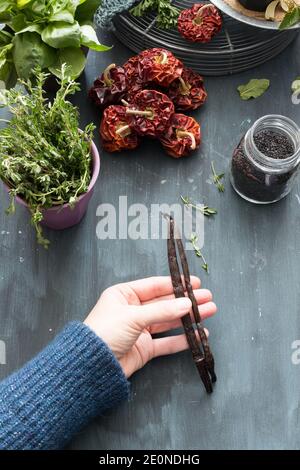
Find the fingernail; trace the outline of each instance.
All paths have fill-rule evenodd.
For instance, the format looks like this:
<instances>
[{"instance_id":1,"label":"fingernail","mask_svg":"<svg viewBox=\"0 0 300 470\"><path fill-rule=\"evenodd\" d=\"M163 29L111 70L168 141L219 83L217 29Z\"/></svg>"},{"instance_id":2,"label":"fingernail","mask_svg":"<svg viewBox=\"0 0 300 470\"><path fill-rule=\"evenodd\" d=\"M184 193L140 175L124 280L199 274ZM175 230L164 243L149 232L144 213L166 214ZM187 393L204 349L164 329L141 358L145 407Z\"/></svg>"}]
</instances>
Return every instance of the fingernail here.
<instances>
[{"instance_id":1,"label":"fingernail","mask_svg":"<svg viewBox=\"0 0 300 470\"><path fill-rule=\"evenodd\" d=\"M191 300L188 298L178 298L177 300L176 298L176 303L177 307L180 312L187 312L191 309L192 303L191 305Z\"/></svg>"}]
</instances>

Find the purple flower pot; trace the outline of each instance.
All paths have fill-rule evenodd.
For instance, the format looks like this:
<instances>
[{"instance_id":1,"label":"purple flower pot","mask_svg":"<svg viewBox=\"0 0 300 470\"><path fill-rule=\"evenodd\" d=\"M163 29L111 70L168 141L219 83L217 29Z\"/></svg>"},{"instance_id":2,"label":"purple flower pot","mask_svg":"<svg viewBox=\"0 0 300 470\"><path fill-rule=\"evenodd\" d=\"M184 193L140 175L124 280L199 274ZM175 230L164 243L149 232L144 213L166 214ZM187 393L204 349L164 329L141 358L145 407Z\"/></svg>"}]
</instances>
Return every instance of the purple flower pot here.
<instances>
[{"instance_id":1,"label":"purple flower pot","mask_svg":"<svg viewBox=\"0 0 300 470\"><path fill-rule=\"evenodd\" d=\"M79 197L74 208L72 208L67 204L62 205L43 210L43 219L41 223L44 226L56 230L61 230L72 227L80 222L85 214L90 200L92 196L95 184L98 178L100 167L100 157L96 145L91 141L92 167L92 177L87 192L79 196ZM29 207L24 200L18 196L16 196L16 202L27 208ZM5 185L8 192L10 188Z\"/></svg>"}]
</instances>

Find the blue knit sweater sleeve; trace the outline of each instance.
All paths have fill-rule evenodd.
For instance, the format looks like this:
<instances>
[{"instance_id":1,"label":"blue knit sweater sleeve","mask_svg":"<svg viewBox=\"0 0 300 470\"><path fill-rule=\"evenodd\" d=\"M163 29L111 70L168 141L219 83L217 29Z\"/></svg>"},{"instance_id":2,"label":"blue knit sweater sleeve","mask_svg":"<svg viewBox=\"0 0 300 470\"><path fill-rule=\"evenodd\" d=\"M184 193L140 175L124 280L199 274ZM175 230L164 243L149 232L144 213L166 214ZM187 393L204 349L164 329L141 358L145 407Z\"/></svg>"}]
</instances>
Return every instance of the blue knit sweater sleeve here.
<instances>
[{"instance_id":1,"label":"blue knit sweater sleeve","mask_svg":"<svg viewBox=\"0 0 300 470\"><path fill-rule=\"evenodd\" d=\"M72 437L77 432L92 419L127 398L129 393L129 385L118 362L106 344L93 332L86 326L78 321L69 324L49 345L32 360L19 370L0 383L0 449L58 449L64 447Z\"/></svg>"}]
</instances>

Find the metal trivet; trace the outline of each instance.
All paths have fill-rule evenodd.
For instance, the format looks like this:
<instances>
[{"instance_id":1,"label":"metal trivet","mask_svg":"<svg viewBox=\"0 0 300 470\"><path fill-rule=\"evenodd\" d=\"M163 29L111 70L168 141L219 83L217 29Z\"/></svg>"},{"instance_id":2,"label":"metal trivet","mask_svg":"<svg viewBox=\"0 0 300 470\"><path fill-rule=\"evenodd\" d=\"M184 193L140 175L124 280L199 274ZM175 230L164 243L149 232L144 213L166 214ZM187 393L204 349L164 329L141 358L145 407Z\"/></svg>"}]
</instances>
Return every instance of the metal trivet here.
<instances>
[{"instance_id":1,"label":"metal trivet","mask_svg":"<svg viewBox=\"0 0 300 470\"><path fill-rule=\"evenodd\" d=\"M139 18L135 17L128 12L116 16L114 23L116 29L115 34L120 41L135 52L154 47L164 47L171 51L189 67L202 74L214 76L230 74L243 71L257 66L276 56L281 52L297 37L299 30L274 31L257 28L244 24L224 14L222 31L208 44L198 44L186 41L176 29L168 30L161 30L155 26L155 13ZM189 0L174 0L174 5L181 9L190 7L196 2Z\"/></svg>"}]
</instances>

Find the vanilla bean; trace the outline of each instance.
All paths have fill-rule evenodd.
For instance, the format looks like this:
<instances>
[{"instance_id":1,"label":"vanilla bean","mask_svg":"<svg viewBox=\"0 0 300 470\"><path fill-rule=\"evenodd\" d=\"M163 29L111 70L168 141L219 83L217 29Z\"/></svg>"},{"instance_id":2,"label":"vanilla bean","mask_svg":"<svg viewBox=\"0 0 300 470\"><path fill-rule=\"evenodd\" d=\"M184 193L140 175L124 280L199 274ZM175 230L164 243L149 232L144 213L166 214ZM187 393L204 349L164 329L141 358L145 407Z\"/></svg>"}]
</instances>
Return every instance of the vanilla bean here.
<instances>
[{"instance_id":1,"label":"vanilla bean","mask_svg":"<svg viewBox=\"0 0 300 470\"><path fill-rule=\"evenodd\" d=\"M208 393L212 393L213 390L211 380L206 366L205 356L199 346L190 314L189 313L184 316L181 319L190 349L192 353L193 359L205 388ZM185 297L185 293L183 284L177 259L176 244L174 234L174 221L173 217L169 216L169 235L167 243L168 249L168 258L169 266L174 292L176 298Z\"/></svg>"},{"instance_id":2,"label":"vanilla bean","mask_svg":"<svg viewBox=\"0 0 300 470\"><path fill-rule=\"evenodd\" d=\"M214 368L214 358L210 349L207 336L204 329L196 300L191 283L190 276L189 268L183 244L178 230L174 226L175 230L175 236L182 267L184 277L185 285L188 295L192 303L192 308L195 320L201 343L203 349L206 366L211 377L212 382L216 382L217 379Z\"/></svg>"}]
</instances>

